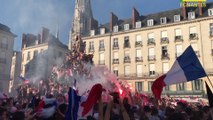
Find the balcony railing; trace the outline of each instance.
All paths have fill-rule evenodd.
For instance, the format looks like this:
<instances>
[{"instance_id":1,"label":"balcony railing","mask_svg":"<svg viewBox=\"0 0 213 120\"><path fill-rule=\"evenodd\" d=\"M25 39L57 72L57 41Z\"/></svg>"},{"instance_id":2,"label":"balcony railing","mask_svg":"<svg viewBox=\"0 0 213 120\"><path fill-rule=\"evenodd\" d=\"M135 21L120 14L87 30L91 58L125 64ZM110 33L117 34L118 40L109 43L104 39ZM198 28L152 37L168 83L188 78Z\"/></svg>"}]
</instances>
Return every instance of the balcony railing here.
<instances>
[{"instance_id":1,"label":"balcony railing","mask_svg":"<svg viewBox=\"0 0 213 120\"><path fill-rule=\"evenodd\" d=\"M113 64L119 64L119 59L113 59Z\"/></svg>"},{"instance_id":2,"label":"balcony railing","mask_svg":"<svg viewBox=\"0 0 213 120\"><path fill-rule=\"evenodd\" d=\"M162 60L169 60L170 59L169 54L162 54L161 57Z\"/></svg>"},{"instance_id":3,"label":"balcony railing","mask_svg":"<svg viewBox=\"0 0 213 120\"><path fill-rule=\"evenodd\" d=\"M105 60L99 60L99 65L105 65Z\"/></svg>"},{"instance_id":4,"label":"balcony railing","mask_svg":"<svg viewBox=\"0 0 213 120\"><path fill-rule=\"evenodd\" d=\"M193 33L189 35L189 39L192 40L197 40L198 38L198 34L197 33Z\"/></svg>"},{"instance_id":5,"label":"balcony railing","mask_svg":"<svg viewBox=\"0 0 213 120\"><path fill-rule=\"evenodd\" d=\"M99 47L99 51L105 51L105 48L103 47Z\"/></svg>"},{"instance_id":6,"label":"balcony railing","mask_svg":"<svg viewBox=\"0 0 213 120\"><path fill-rule=\"evenodd\" d=\"M130 48L130 43L124 43L124 48Z\"/></svg>"},{"instance_id":7,"label":"balcony railing","mask_svg":"<svg viewBox=\"0 0 213 120\"><path fill-rule=\"evenodd\" d=\"M141 57L135 57L135 61L138 62L143 62L143 58Z\"/></svg>"},{"instance_id":8,"label":"balcony railing","mask_svg":"<svg viewBox=\"0 0 213 120\"><path fill-rule=\"evenodd\" d=\"M155 45L155 41L154 38L149 38L148 41L147 45Z\"/></svg>"},{"instance_id":9,"label":"balcony railing","mask_svg":"<svg viewBox=\"0 0 213 120\"><path fill-rule=\"evenodd\" d=\"M6 58L0 58L0 63L1 63L5 64L6 62Z\"/></svg>"},{"instance_id":10,"label":"balcony railing","mask_svg":"<svg viewBox=\"0 0 213 120\"><path fill-rule=\"evenodd\" d=\"M124 57L124 63L131 63L130 57Z\"/></svg>"},{"instance_id":11,"label":"balcony railing","mask_svg":"<svg viewBox=\"0 0 213 120\"><path fill-rule=\"evenodd\" d=\"M117 45L113 45L113 50L118 50L119 48L119 46Z\"/></svg>"},{"instance_id":12,"label":"balcony railing","mask_svg":"<svg viewBox=\"0 0 213 120\"><path fill-rule=\"evenodd\" d=\"M94 48L89 48L89 52L94 52Z\"/></svg>"},{"instance_id":13,"label":"balcony railing","mask_svg":"<svg viewBox=\"0 0 213 120\"><path fill-rule=\"evenodd\" d=\"M161 39L161 44L168 44L169 42L169 41L168 37L164 37L162 38Z\"/></svg>"},{"instance_id":14,"label":"balcony railing","mask_svg":"<svg viewBox=\"0 0 213 120\"><path fill-rule=\"evenodd\" d=\"M213 37L213 31L210 31L210 37Z\"/></svg>"},{"instance_id":15,"label":"balcony railing","mask_svg":"<svg viewBox=\"0 0 213 120\"><path fill-rule=\"evenodd\" d=\"M136 41L135 43L135 47L142 47L142 41Z\"/></svg>"},{"instance_id":16,"label":"balcony railing","mask_svg":"<svg viewBox=\"0 0 213 120\"><path fill-rule=\"evenodd\" d=\"M150 56L148 56L148 61L155 61L156 60L156 56L154 55Z\"/></svg>"},{"instance_id":17,"label":"balcony railing","mask_svg":"<svg viewBox=\"0 0 213 120\"><path fill-rule=\"evenodd\" d=\"M183 36L175 36L175 42L183 42Z\"/></svg>"}]
</instances>

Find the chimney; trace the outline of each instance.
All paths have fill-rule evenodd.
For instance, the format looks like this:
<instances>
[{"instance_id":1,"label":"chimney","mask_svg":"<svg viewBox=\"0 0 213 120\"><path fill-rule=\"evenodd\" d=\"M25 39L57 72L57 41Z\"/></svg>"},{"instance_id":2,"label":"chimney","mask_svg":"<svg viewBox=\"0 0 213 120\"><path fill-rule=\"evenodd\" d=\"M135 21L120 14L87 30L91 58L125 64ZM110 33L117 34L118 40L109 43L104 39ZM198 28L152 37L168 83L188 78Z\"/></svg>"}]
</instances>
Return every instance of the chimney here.
<instances>
[{"instance_id":1,"label":"chimney","mask_svg":"<svg viewBox=\"0 0 213 120\"><path fill-rule=\"evenodd\" d=\"M198 3L198 6L199 16L202 16L202 5L201 4L203 3Z\"/></svg>"},{"instance_id":2,"label":"chimney","mask_svg":"<svg viewBox=\"0 0 213 120\"><path fill-rule=\"evenodd\" d=\"M22 49L26 47L26 34L22 34Z\"/></svg>"},{"instance_id":3,"label":"chimney","mask_svg":"<svg viewBox=\"0 0 213 120\"><path fill-rule=\"evenodd\" d=\"M110 31L113 31L113 27L118 21L118 17L115 15L113 15L115 14L111 12L110 15Z\"/></svg>"},{"instance_id":4,"label":"chimney","mask_svg":"<svg viewBox=\"0 0 213 120\"><path fill-rule=\"evenodd\" d=\"M184 2L182 6L182 11L183 19L186 19L187 15L186 17L186 8L185 4L187 3Z\"/></svg>"},{"instance_id":5,"label":"chimney","mask_svg":"<svg viewBox=\"0 0 213 120\"><path fill-rule=\"evenodd\" d=\"M48 29L44 27L42 27L41 39L41 43L45 43L47 39L49 36L49 29Z\"/></svg>"},{"instance_id":6,"label":"chimney","mask_svg":"<svg viewBox=\"0 0 213 120\"><path fill-rule=\"evenodd\" d=\"M138 11L133 7L132 12L132 24L134 29L136 27L135 23L137 22L137 19L138 21L140 16Z\"/></svg>"},{"instance_id":7,"label":"chimney","mask_svg":"<svg viewBox=\"0 0 213 120\"><path fill-rule=\"evenodd\" d=\"M98 21L92 18L90 18L90 22L89 26L90 30L97 29L98 27Z\"/></svg>"}]
</instances>

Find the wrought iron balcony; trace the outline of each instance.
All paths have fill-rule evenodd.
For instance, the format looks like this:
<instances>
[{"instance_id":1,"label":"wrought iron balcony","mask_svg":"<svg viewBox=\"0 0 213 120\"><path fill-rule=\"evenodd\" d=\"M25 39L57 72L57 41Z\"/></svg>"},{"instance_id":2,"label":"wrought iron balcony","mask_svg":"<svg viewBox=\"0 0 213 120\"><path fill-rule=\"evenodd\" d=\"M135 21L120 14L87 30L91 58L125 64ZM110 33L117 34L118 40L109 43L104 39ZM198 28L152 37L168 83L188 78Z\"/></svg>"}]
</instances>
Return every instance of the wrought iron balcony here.
<instances>
[{"instance_id":1,"label":"wrought iron balcony","mask_svg":"<svg viewBox=\"0 0 213 120\"><path fill-rule=\"evenodd\" d=\"M183 42L183 36L175 36L175 42Z\"/></svg>"},{"instance_id":2,"label":"wrought iron balcony","mask_svg":"<svg viewBox=\"0 0 213 120\"><path fill-rule=\"evenodd\" d=\"M1 63L5 64L6 62L6 58L0 58L0 63Z\"/></svg>"},{"instance_id":3,"label":"wrought iron balcony","mask_svg":"<svg viewBox=\"0 0 213 120\"><path fill-rule=\"evenodd\" d=\"M210 37L213 37L213 31L210 31Z\"/></svg>"},{"instance_id":4,"label":"wrought iron balcony","mask_svg":"<svg viewBox=\"0 0 213 120\"><path fill-rule=\"evenodd\" d=\"M197 40L198 38L198 34L197 33L193 33L189 35L189 39L192 40Z\"/></svg>"},{"instance_id":5,"label":"wrought iron balcony","mask_svg":"<svg viewBox=\"0 0 213 120\"><path fill-rule=\"evenodd\" d=\"M118 50L119 49L119 45L113 45L113 50Z\"/></svg>"},{"instance_id":6,"label":"wrought iron balcony","mask_svg":"<svg viewBox=\"0 0 213 120\"><path fill-rule=\"evenodd\" d=\"M105 48L103 47L99 47L99 51L105 51Z\"/></svg>"},{"instance_id":7,"label":"wrought iron balcony","mask_svg":"<svg viewBox=\"0 0 213 120\"><path fill-rule=\"evenodd\" d=\"M136 41L135 43L135 47L142 47L142 41Z\"/></svg>"},{"instance_id":8,"label":"wrought iron balcony","mask_svg":"<svg viewBox=\"0 0 213 120\"><path fill-rule=\"evenodd\" d=\"M148 61L155 61L156 60L156 56L154 55L150 56L148 56Z\"/></svg>"},{"instance_id":9,"label":"wrought iron balcony","mask_svg":"<svg viewBox=\"0 0 213 120\"><path fill-rule=\"evenodd\" d=\"M119 59L113 59L113 64L119 64Z\"/></svg>"},{"instance_id":10,"label":"wrought iron balcony","mask_svg":"<svg viewBox=\"0 0 213 120\"><path fill-rule=\"evenodd\" d=\"M149 38L148 41L147 45L155 45L155 41L154 38Z\"/></svg>"},{"instance_id":11,"label":"wrought iron balcony","mask_svg":"<svg viewBox=\"0 0 213 120\"><path fill-rule=\"evenodd\" d=\"M124 48L130 48L130 43L124 43Z\"/></svg>"},{"instance_id":12,"label":"wrought iron balcony","mask_svg":"<svg viewBox=\"0 0 213 120\"><path fill-rule=\"evenodd\" d=\"M94 52L94 48L89 48L89 52Z\"/></svg>"},{"instance_id":13,"label":"wrought iron balcony","mask_svg":"<svg viewBox=\"0 0 213 120\"><path fill-rule=\"evenodd\" d=\"M124 63L131 63L130 57L129 56L125 56L127 57L124 57Z\"/></svg>"},{"instance_id":14,"label":"wrought iron balcony","mask_svg":"<svg viewBox=\"0 0 213 120\"><path fill-rule=\"evenodd\" d=\"M99 65L105 65L105 60L99 60Z\"/></svg>"},{"instance_id":15,"label":"wrought iron balcony","mask_svg":"<svg viewBox=\"0 0 213 120\"><path fill-rule=\"evenodd\" d=\"M141 57L135 57L135 62L143 62L143 58Z\"/></svg>"},{"instance_id":16,"label":"wrought iron balcony","mask_svg":"<svg viewBox=\"0 0 213 120\"><path fill-rule=\"evenodd\" d=\"M162 54L161 57L162 60L169 60L170 59L169 54Z\"/></svg>"},{"instance_id":17,"label":"wrought iron balcony","mask_svg":"<svg viewBox=\"0 0 213 120\"><path fill-rule=\"evenodd\" d=\"M168 37L164 37L162 38L161 39L161 44L168 44L169 42L169 41Z\"/></svg>"}]
</instances>

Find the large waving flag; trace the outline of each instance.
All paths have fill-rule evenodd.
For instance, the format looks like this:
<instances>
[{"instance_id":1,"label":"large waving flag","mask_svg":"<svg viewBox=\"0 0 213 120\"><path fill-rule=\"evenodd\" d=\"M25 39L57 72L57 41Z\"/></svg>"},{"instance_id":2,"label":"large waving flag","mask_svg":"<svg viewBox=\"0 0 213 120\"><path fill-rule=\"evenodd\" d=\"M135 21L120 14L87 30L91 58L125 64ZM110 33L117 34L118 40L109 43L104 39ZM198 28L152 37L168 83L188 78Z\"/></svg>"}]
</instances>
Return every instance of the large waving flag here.
<instances>
[{"instance_id":1,"label":"large waving flag","mask_svg":"<svg viewBox=\"0 0 213 120\"><path fill-rule=\"evenodd\" d=\"M191 46L191 44L184 52L181 56L178 57L169 71L165 74L156 79L152 85L152 91L156 98L161 99L161 94L164 86L190 81L195 80L202 77L207 76L196 54Z\"/></svg>"},{"instance_id":2,"label":"large waving flag","mask_svg":"<svg viewBox=\"0 0 213 120\"><path fill-rule=\"evenodd\" d=\"M206 82L205 81L206 86L207 94L210 108L213 108L213 95L211 91L211 90Z\"/></svg>"},{"instance_id":3,"label":"large waving flag","mask_svg":"<svg viewBox=\"0 0 213 120\"><path fill-rule=\"evenodd\" d=\"M88 115L88 113L92 110L94 105L96 104L98 100L101 96L102 92L103 89L101 84L97 84L93 86L89 93L88 97L78 96L76 90L74 90L74 89L70 87L68 94L68 108L65 118L65 120L77 120L79 116L80 117L83 117L87 115Z\"/></svg>"}]
</instances>

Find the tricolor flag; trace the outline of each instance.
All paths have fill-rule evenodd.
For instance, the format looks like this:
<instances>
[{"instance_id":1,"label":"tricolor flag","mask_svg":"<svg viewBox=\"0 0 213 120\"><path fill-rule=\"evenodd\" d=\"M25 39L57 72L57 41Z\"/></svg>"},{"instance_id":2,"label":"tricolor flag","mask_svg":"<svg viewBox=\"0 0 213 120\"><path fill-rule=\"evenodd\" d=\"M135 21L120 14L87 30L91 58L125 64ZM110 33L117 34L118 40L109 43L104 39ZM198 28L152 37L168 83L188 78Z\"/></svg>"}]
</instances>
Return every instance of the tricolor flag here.
<instances>
[{"instance_id":1,"label":"tricolor flag","mask_svg":"<svg viewBox=\"0 0 213 120\"><path fill-rule=\"evenodd\" d=\"M68 108L67 112L65 116L65 120L77 120L79 116L80 117L83 117L87 115L88 115L88 113L92 110L94 105L96 104L98 100L101 96L102 92L102 88L103 89L101 84L97 84L93 86L88 96L89 97L78 96L76 91L72 88L70 87L68 94Z\"/></svg>"},{"instance_id":2,"label":"tricolor flag","mask_svg":"<svg viewBox=\"0 0 213 120\"><path fill-rule=\"evenodd\" d=\"M191 44L184 52L181 56L178 57L169 71L165 74L156 79L152 85L152 91L156 98L161 99L161 94L164 86L166 86L179 83L186 82L190 81L195 80L202 77L207 76L196 54L191 46Z\"/></svg>"},{"instance_id":3,"label":"tricolor flag","mask_svg":"<svg viewBox=\"0 0 213 120\"><path fill-rule=\"evenodd\" d=\"M213 95L211 91L211 90L206 82L205 81L206 86L207 94L210 108L213 108Z\"/></svg>"}]
</instances>

